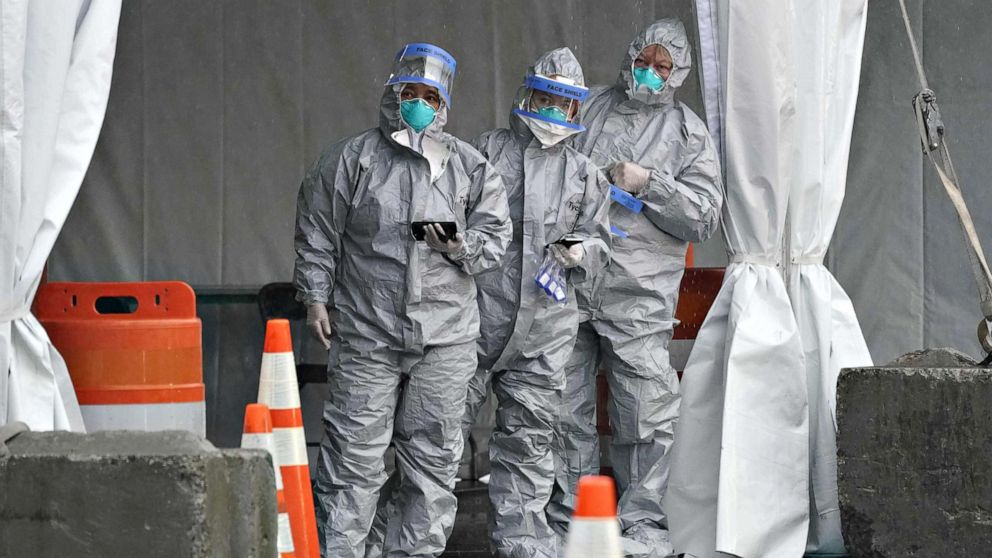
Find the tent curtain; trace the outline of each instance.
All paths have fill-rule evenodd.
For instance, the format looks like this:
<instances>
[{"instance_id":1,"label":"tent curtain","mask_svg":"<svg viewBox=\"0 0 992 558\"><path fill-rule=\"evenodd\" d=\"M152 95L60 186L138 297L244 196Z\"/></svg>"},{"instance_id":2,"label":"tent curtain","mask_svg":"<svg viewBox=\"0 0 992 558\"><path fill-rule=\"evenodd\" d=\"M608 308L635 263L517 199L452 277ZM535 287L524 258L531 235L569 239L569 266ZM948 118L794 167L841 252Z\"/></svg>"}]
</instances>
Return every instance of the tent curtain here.
<instances>
[{"instance_id":1,"label":"tent curtain","mask_svg":"<svg viewBox=\"0 0 992 558\"><path fill-rule=\"evenodd\" d=\"M836 450L836 383L841 367L871 366L872 361L851 301L823 263L843 203L867 17L867 0L839 0L831 2L804 1L796 4L797 114L799 118L799 140L794 159L796 167L790 195L790 259L787 273L789 293L799 327L805 359L810 421L810 520L807 553L844 553L837 491Z\"/></svg>"},{"instance_id":2,"label":"tent curtain","mask_svg":"<svg viewBox=\"0 0 992 558\"><path fill-rule=\"evenodd\" d=\"M745 3L726 0L696 0L702 52L704 89L711 129L721 134L727 189L722 222L730 260L724 284L698 337L684 373L682 413L676 436L670 485L665 505L677 551L701 558L723 553L745 557L802 555L808 546L818 550L843 549L837 508L834 406L836 377L841 366L871 363L850 301L822 263L843 199L864 32L866 0L843 0L835 5L813 0L763 0Z\"/></svg>"},{"instance_id":3,"label":"tent curtain","mask_svg":"<svg viewBox=\"0 0 992 558\"><path fill-rule=\"evenodd\" d=\"M83 423L65 363L52 345L44 329L30 312L30 305L41 280L44 266L77 194L92 155L103 120L109 94L121 0L5 0L0 6L0 96L0 149L3 157L0 178L0 379L0 424L21 420L34 430L83 430Z\"/></svg>"}]
</instances>

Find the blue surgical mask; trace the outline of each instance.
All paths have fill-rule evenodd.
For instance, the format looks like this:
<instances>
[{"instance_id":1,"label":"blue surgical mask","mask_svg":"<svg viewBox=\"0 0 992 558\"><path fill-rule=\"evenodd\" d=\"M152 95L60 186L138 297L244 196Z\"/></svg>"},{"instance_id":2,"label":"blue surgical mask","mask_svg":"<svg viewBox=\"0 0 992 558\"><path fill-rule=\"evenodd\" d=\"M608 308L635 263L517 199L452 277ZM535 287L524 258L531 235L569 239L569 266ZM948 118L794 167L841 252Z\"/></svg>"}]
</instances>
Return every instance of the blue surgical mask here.
<instances>
[{"instance_id":1,"label":"blue surgical mask","mask_svg":"<svg viewBox=\"0 0 992 558\"><path fill-rule=\"evenodd\" d=\"M633 75L636 85L643 86L653 91L658 92L662 90L666 82L653 69L646 67L638 67L633 69Z\"/></svg>"},{"instance_id":2,"label":"blue surgical mask","mask_svg":"<svg viewBox=\"0 0 992 558\"><path fill-rule=\"evenodd\" d=\"M538 109L537 113L542 116L549 119L562 122L567 122L568 118L564 110L557 106L546 106Z\"/></svg>"},{"instance_id":3,"label":"blue surgical mask","mask_svg":"<svg viewBox=\"0 0 992 558\"><path fill-rule=\"evenodd\" d=\"M419 133L432 123L436 116L436 111L431 105L421 98L413 99L402 101L400 109L402 118L415 132Z\"/></svg>"}]
</instances>

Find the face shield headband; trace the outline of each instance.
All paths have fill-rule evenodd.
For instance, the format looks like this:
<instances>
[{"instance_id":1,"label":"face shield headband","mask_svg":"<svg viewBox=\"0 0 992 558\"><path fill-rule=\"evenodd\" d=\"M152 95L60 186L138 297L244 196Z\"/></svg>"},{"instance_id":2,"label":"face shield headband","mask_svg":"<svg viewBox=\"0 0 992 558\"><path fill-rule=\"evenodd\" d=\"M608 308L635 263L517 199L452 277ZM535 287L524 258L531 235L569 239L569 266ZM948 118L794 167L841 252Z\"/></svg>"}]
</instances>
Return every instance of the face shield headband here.
<instances>
[{"instance_id":1,"label":"face shield headband","mask_svg":"<svg viewBox=\"0 0 992 558\"><path fill-rule=\"evenodd\" d=\"M531 93L536 91L544 92L553 95L570 99L574 103L580 103L588 97L588 89L582 86L568 84L538 75L530 75L525 78L523 84ZM585 130L584 126L570 122L549 118L530 110L529 101L531 94L525 95L526 106L513 109L514 114L581 132Z\"/></svg>"}]
</instances>

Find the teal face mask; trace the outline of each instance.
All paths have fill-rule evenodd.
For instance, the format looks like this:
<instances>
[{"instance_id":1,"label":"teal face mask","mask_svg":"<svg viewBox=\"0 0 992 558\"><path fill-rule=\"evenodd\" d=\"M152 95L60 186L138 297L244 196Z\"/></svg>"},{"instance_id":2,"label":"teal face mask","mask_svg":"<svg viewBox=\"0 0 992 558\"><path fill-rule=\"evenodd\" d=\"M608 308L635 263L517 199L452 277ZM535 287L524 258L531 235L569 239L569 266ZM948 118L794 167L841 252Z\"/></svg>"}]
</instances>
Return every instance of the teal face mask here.
<instances>
[{"instance_id":1,"label":"teal face mask","mask_svg":"<svg viewBox=\"0 0 992 558\"><path fill-rule=\"evenodd\" d=\"M433 122L436 116L436 111L431 105L421 98L413 99L402 101L400 108L402 118L415 132L419 133Z\"/></svg>"},{"instance_id":2,"label":"teal face mask","mask_svg":"<svg viewBox=\"0 0 992 558\"><path fill-rule=\"evenodd\" d=\"M538 109L537 113L542 116L549 119L562 122L567 122L567 115L564 110L557 106L546 106Z\"/></svg>"},{"instance_id":3,"label":"teal face mask","mask_svg":"<svg viewBox=\"0 0 992 558\"><path fill-rule=\"evenodd\" d=\"M666 82L652 69L647 67L639 67L632 70L636 86L637 85L643 86L653 91L657 92L662 90Z\"/></svg>"}]
</instances>

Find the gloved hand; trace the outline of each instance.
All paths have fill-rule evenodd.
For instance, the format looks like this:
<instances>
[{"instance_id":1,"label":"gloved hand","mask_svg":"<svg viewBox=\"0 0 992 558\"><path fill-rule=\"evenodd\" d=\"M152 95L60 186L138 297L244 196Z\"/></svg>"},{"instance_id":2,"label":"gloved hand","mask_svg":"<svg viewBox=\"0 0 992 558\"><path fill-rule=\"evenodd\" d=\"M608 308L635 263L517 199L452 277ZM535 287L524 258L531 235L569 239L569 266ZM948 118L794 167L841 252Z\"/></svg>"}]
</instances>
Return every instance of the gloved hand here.
<instances>
[{"instance_id":1,"label":"gloved hand","mask_svg":"<svg viewBox=\"0 0 992 558\"><path fill-rule=\"evenodd\" d=\"M324 345L325 349L329 350L331 345L330 340L332 331L326 305L323 303L315 303L307 306L307 313L306 324L312 335Z\"/></svg>"},{"instance_id":2,"label":"gloved hand","mask_svg":"<svg viewBox=\"0 0 992 558\"><path fill-rule=\"evenodd\" d=\"M633 162L619 162L609 168L610 175L616 185L623 190L635 195L644 189L648 184L650 176L650 171Z\"/></svg>"},{"instance_id":3,"label":"gloved hand","mask_svg":"<svg viewBox=\"0 0 992 558\"><path fill-rule=\"evenodd\" d=\"M435 223L426 227L425 238L428 245L433 249L444 254L455 260L460 259L465 248L463 233L457 233L453 239L441 240L444 235L444 228L439 224Z\"/></svg>"},{"instance_id":4,"label":"gloved hand","mask_svg":"<svg viewBox=\"0 0 992 558\"><path fill-rule=\"evenodd\" d=\"M568 269L574 268L583 260L585 253L582 243L574 244L567 248L563 245L558 243L550 245L550 250L554 258L563 268Z\"/></svg>"}]
</instances>

